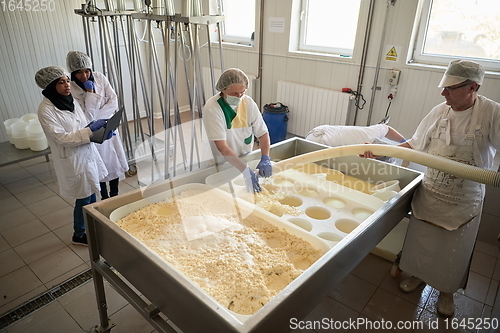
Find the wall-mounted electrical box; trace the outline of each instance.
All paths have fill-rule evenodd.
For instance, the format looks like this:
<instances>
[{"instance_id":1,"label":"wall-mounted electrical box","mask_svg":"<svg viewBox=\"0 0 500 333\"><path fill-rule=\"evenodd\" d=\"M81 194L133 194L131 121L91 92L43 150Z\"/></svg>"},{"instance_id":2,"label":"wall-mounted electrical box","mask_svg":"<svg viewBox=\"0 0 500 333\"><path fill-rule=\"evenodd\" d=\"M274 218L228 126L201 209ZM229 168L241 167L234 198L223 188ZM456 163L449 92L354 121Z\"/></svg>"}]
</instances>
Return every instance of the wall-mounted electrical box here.
<instances>
[{"instance_id":1,"label":"wall-mounted electrical box","mask_svg":"<svg viewBox=\"0 0 500 333\"><path fill-rule=\"evenodd\" d=\"M399 81L400 73L400 71L398 70L389 70L387 73L387 84L392 85L397 85Z\"/></svg>"}]
</instances>

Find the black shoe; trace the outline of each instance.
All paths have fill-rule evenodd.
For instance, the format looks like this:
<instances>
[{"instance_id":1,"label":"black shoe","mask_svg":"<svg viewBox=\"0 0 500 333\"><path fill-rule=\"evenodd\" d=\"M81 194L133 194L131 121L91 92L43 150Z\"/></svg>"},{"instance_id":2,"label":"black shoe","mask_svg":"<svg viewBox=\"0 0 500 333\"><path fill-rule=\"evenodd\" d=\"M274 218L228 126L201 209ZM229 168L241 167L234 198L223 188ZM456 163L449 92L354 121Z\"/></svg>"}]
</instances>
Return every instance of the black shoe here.
<instances>
[{"instance_id":1,"label":"black shoe","mask_svg":"<svg viewBox=\"0 0 500 333\"><path fill-rule=\"evenodd\" d=\"M86 234L82 234L84 235L81 237L77 237L74 235L73 234L72 240L72 244L77 245L84 246L88 246L88 244Z\"/></svg>"}]
</instances>

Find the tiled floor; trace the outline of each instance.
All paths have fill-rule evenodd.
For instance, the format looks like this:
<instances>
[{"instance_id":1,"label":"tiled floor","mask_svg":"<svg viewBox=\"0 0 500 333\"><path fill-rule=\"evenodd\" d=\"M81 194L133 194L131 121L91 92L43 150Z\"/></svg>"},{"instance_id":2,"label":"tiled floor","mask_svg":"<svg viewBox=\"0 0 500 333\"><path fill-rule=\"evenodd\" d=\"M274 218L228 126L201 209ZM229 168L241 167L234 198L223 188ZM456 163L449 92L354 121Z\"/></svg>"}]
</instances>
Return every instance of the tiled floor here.
<instances>
[{"instance_id":1,"label":"tiled floor","mask_svg":"<svg viewBox=\"0 0 500 333\"><path fill-rule=\"evenodd\" d=\"M60 196L52 164L42 157L17 164L0 168L0 296L0 317L18 306L89 268L89 256L86 247L71 245L73 200ZM446 332L450 331L465 332L470 331L446 329L443 319L434 314L437 292L429 286L421 286L415 293L405 294L397 289L398 280L390 275L391 263L370 253L304 320L321 320L325 318L338 321L361 318L377 321L385 320L394 324L398 321L417 321L427 323L424 329L391 330L362 328L358 330L340 329L339 332L404 332ZM0 333L30 332L86 332L99 323L92 281L78 287L44 307L23 318L4 329ZM490 318L500 279L500 252L498 247L479 242L474 253L468 287L465 291L461 290L454 295L457 309L455 318ZM111 332L154 332L153 328L122 297L106 283L109 314L116 326ZM138 186L135 176L121 181L120 192L124 193ZM324 329L304 329L299 332L329 332ZM438 329L429 328L428 323L438 324Z\"/></svg>"}]
</instances>

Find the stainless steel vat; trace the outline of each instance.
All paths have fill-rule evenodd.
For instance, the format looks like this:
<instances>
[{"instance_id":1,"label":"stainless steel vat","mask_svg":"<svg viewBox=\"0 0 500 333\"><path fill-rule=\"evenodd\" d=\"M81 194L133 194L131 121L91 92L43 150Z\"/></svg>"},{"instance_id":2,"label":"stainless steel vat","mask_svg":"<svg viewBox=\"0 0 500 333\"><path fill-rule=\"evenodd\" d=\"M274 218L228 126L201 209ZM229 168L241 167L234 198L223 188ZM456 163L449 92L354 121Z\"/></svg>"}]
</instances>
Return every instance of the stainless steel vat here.
<instances>
[{"instance_id":1,"label":"stainless steel vat","mask_svg":"<svg viewBox=\"0 0 500 333\"><path fill-rule=\"evenodd\" d=\"M202 292L198 290L188 281L134 238L109 220L110 213L117 208L143 198L143 193L140 189L84 207L90 252L98 305L101 320L99 332L109 331L114 326L107 319L105 298L103 286L103 276L159 331L174 332L172 323L185 332L290 332L290 321L293 317L301 321L410 211L410 203L413 193L423 177L420 172L373 160L363 159L354 156L326 160L321 162L359 179L375 182L396 179L400 181L401 191L369 217L365 222L348 235L273 299L244 323L239 320ZM328 147L297 138L293 138L271 146L271 156L273 160L280 160ZM150 195L188 183L203 183L206 177L229 166L223 166L218 169L214 167L196 171L178 178L166 181L147 190ZM250 160L260 158L260 152L254 152L244 159Z\"/></svg>"}]
</instances>

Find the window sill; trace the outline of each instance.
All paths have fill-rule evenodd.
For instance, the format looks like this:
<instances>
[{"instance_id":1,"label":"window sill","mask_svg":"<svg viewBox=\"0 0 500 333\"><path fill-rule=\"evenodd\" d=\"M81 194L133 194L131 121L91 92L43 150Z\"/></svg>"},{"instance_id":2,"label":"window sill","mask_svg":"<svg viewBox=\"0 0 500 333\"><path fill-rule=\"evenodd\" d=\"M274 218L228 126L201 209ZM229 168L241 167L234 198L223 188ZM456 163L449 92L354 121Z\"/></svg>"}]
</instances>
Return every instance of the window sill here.
<instances>
[{"instance_id":1,"label":"window sill","mask_svg":"<svg viewBox=\"0 0 500 333\"><path fill-rule=\"evenodd\" d=\"M410 67L420 68L433 69L439 70L444 72L448 66L446 63L446 65L442 64L432 64L420 62L414 60L412 61L408 61L407 60L406 65ZM494 71L489 68L485 67L485 76L491 78L496 79L500 79L500 71Z\"/></svg>"},{"instance_id":2,"label":"window sill","mask_svg":"<svg viewBox=\"0 0 500 333\"><path fill-rule=\"evenodd\" d=\"M252 43L246 42L238 42L222 41L222 43L224 46L225 47L234 47L238 48L243 47L250 48L254 48L254 45L252 41ZM219 43L217 42L213 42L217 44Z\"/></svg>"},{"instance_id":3,"label":"window sill","mask_svg":"<svg viewBox=\"0 0 500 333\"><path fill-rule=\"evenodd\" d=\"M350 63L354 62L353 56L349 55L342 55L327 53L320 52L304 51L298 50L288 51L289 56L297 56L301 58L307 58L315 60L323 60L327 59L332 60L337 60L341 62L350 62Z\"/></svg>"}]
</instances>

